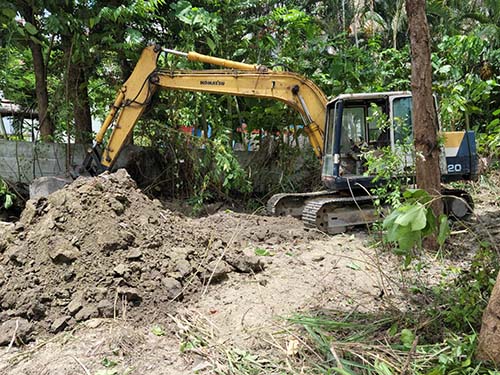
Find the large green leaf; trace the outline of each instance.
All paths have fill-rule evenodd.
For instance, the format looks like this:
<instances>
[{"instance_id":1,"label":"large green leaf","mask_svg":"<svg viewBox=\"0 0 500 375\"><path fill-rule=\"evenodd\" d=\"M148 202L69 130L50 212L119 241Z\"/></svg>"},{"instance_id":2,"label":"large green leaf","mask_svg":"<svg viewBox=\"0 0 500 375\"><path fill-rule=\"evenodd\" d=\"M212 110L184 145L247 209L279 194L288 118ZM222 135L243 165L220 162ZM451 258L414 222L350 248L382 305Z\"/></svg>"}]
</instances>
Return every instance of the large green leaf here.
<instances>
[{"instance_id":1,"label":"large green leaf","mask_svg":"<svg viewBox=\"0 0 500 375\"><path fill-rule=\"evenodd\" d=\"M399 226L399 237L397 241L398 245L401 250L406 251L410 250L418 244L420 244L421 238L421 231L412 231L409 227L405 227Z\"/></svg>"},{"instance_id":2,"label":"large green leaf","mask_svg":"<svg viewBox=\"0 0 500 375\"><path fill-rule=\"evenodd\" d=\"M426 225L426 207L419 203L409 206L403 206L408 207L405 212L401 214L396 218L395 223L402 226L406 226L411 225L412 231L418 231L424 229Z\"/></svg>"},{"instance_id":3,"label":"large green leaf","mask_svg":"<svg viewBox=\"0 0 500 375\"><path fill-rule=\"evenodd\" d=\"M15 18L16 14L16 11L14 9L10 8L2 8L1 11L2 14L11 19Z\"/></svg>"},{"instance_id":4,"label":"large green leaf","mask_svg":"<svg viewBox=\"0 0 500 375\"><path fill-rule=\"evenodd\" d=\"M32 35L36 35L38 32L37 28L32 24L30 22L26 22L24 26L27 32Z\"/></svg>"}]
</instances>

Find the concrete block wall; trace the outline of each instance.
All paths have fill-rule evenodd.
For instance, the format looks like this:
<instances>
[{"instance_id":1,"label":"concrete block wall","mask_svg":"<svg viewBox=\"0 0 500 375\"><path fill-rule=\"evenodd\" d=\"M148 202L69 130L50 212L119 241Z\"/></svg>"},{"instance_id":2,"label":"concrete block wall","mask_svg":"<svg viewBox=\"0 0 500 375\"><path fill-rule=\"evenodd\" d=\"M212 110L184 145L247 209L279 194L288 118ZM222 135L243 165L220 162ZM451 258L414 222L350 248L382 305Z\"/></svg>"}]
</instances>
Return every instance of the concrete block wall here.
<instances>
[{"instance_id":1,"label":"concrete block wall","mask_svg":"<svg viewBox=\"0 0 500 375\"><path fill-rule=\"evenodd\" d=\"M0 177L15 183L19 182L29 184L36 178L52 176L68 176L66 166L66 144L48 143L39 143L35 144L30 142L0 140ZM255 192L267 192L270 186L276 185L283 178L283 171L275 166L270 165L262 166L262 161L256 163L257 169L251 167L257 162L254 158L259 155L255 152L242 151L234 153L241 164L244 168L253 169L252 180ZM304 169L304 160L299 157L294 161L295 171L290 178L297 183L303 180L311 180L315 176L309 176ZM124 148L119 157L115 166L117 168L125 167L129 159L141 147L130 145ZM85 147L81 145L71 145L72 161L73 166L82 164L85 154ZM162 171L151 169L151 173L162 173ZM154 179L154 175L148 177Z\"/></svg>"},{"instance_id":2,"label":"concrete block wall","mask_svg":"<svg viewBox=\"0 0 500 375\"><path fill-rule=\"evenodd\" d=\"M15 182L31 183L32 180L39 177L64 175L67 173L66 160L66 154L67 148L66 144L48 143L35 143L20 141L12 141L0 139L0 177ZM85 153L85 149L83 145L71 145L72 165L77 165L82 163Z\"/></svg>"}]
</instances>

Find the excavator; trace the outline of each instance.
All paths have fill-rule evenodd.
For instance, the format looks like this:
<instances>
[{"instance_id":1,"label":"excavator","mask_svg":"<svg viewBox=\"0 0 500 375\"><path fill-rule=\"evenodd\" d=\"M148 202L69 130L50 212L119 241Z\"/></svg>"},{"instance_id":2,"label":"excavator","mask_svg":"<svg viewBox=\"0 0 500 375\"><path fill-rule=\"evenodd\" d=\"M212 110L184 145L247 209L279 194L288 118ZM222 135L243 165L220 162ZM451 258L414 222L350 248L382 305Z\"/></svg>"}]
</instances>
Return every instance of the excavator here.
<instances>
[{"instance_id":1,"label":"excavator","mask_svg":"<svg viewBox=\"0 0 500 375\"><path fill-rule=\"evenodd\" d=\"M131 135L134 127L158 89L182 90L278 100L295 109L302 117L305 131L316 156L320 159L322 167L322 180L326 189L318 192L276 194L268 200L267 209L270 214L301 217L305 225L331 234L345 231L351 227L376 221L378 217L373 206L373 198L370 189L374 187L373 176L366 176L361 149L374 149L390 146L394 151L409 131L403 129L412 129L411 92L387 92L356 94L343 94L330 101L319 87L310 80L293 72L275 71L265 66L249 64L191 52L187 53L161 47L157 45L150 45L144 49L131 75L119 90L115 100L95 139L95 144L88 152L82 167L94 175L113 167L123 147ZM442 151L442 182L475 179L477 172L477 158L474 132L469 131L443 132L444 144ZM464 190L443 189L445 212L458 219L464 219L472 213L472 199ZM183 57L191 61L215 65L223 68L211 70L166 70L158 67L158 59L162 53ZM390 126L380 127L373 117L376 111L385 114L390 121ZM109 138L105 142L106 134L110 132Z\"/></svg>"}]
</instances>

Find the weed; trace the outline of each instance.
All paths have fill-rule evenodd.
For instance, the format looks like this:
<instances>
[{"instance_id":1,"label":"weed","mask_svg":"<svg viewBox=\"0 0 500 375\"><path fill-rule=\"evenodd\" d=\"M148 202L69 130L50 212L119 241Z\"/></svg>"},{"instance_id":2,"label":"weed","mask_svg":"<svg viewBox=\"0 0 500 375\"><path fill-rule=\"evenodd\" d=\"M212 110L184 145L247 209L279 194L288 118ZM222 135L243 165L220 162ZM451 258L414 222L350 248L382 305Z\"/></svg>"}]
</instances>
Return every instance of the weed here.
<instances>
[{"instance_id":1,"label":"weed","mask_svg":"<svg viewBox=\"0 0 500 375\"><path fill-rule=\"evenodd\" d=\"M157 325L155 325L151 330L152 333L157 336L163 336L165 335L165 331L164 330L161 326Z\"/></svg>"},{"instance_id":2,"label":"weed","mask_svg":"<svg viewBox=\"0 0 500 375\"><path fill-rule=\"evenodd\" d=\"M109 368L115 367L117 364L118 363L105 357L101 362L104 367Z\"/></svg>"},{"instance_id":3,"label":"weed","mask_svg":"<svg viewBox=\"0 0 500 375\"><path fill-rule=\"evenodd\" d=\"M364 175L373 176L372 182L377 186L370 191L377 197L373 202L381 215L387 214L382 225L373 226L376 234L381 228L385 242L392 244L396 254L404 256L407 267L413 258L412 251L416 246L420 247L424 238L437 232L438 243L442 246L449 232L448 222L445 216L436 218L430 206L433 200L429 194L422 190L409 189L410 184L414 182L415 168L415 152L413 148L412 132L407 123L404 119L394 118L394 130L400 135L394 146L388 146L371 150L364 150L363 155L367 169ZM391 127L391 123L387 115L382 113L378 107L373 106L373 115L369 120L376 123L376 127L382 131Z\"/></svg>"},{"instance_id":4,"label":"weed","mask_svg":"<svg viewBox=\"0 0 500 375\"><path fill-rule=\"evenodd\" d=\"M0 178L0 208L9 209L14 203L15 197L17 196L11 192L10 191L8 186L6 182Z\"/></svg>"},{"instance_id":5,"label":"weed","mask_svg":"<svg viewBox=\"0 0 500 375\"><path fill-rule=\"evenodd\" d=\"M162 130L158 132L159 136L150 138L155 141L148 145L158 150L164 156L165 172L160 176L162 180L155 182L155 186L146 190L159 188L164 194L181 198L187 198L193 209L193 213L198 213L206 202L215 199L227 200L231 193L237 192L244 193L251 191L251 185L247 173L241 166L233 153L228 133L220 132L212 139L199 138L184 134L171 129L165 129L163 125L152 119L148 124L149 133L160 127Z\"/></svg>"},{"instance_id":6,"label":"weed","mask_svg":"<svg viewBox=\"0 0 500 375\"><path fill-rule=\"evenodd\" d=\"M441 330L443 326L452 331L471 334L478 330L480 326L482 314L486 306L493 287L495 283L495 279L499 269L499 257L496 251L493 250L488 242L482 242L479 250L473 259L470 268L465 271L461 271L450 285L441 284L433 288L428 296L432 298L433 303L427 308L427 314L436 321L436 330Z\"/></svg>"},{"instance_id":7,"label":"weed","mask_svg":"<svg viewBox=\"0 0 500 375\"><path fill-rule=\"evenodd\" d=\"M437 241L442 247L450 231L447 218L444 214L437 218L434 214L431 205L433 199L426 191L419 189L406 189L403 194L404 202L394 210L384 219L383 228L385 231L384 238L386 242L396 244L395 253L405 257L405 266L408 266L413 257L412 249L416 246L421 247L422 241L425 237L432 235L437 232Z\"/></svg>"},{"instance_id":8,"label":"weed","mask_svg":"<svg viewBox=\"0 0 500 375\"><path fill-rule=\"evenodd\" d=\"M298 316L289 320L304 329L311 347L315 352L313 358L308 352L301 353L311 359L310 366L318 369L315 373L349 375L385 375L408 374L416 375L475 374L499 374L495 369L482 362L474 360L473 354L477 345L477 334L460 334L447 333L442 341L433 343L420 342L418 324L414 319L399 313L388 314L381 316L374 314L351 314L343 317L340 313L333 313L333 316ZM400 325L405 327L398 332ZM318 355L323 359L318 362Z\"/></svg>"},{"instance_id":9,"label":"weed","mask_svg":"<svg viewBox=\"0 0 500 375\"><path fill-rule=\"evenodd\" d=\"M257 247L254 252L256 256L272 256L275 255L268 250L263 248Z\"/></svg>"}]
</instances>

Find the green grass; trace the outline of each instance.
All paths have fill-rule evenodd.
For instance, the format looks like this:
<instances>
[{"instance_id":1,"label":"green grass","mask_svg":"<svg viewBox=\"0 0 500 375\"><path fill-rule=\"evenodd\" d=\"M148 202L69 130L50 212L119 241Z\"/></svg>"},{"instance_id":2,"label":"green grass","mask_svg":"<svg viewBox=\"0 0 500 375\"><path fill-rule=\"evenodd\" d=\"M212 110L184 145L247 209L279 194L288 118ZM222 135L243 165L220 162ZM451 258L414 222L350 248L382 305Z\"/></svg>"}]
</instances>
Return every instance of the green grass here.
<instances>
[{"instance_id":1,"label":"green grass","mask_svg":"<svg viewBox=\"0 0 500 375\"><path fill-rule=\"evenodd\" d=\"M425 336L420 336L419 327L423 323L411 317L396 313L376 314L361 314L357 313L346 316L339 312L329 312L330 316L323 314L317 316L297 315L289 320L300 329L309 349L300 354L309 358L311 373L349 375L353 374L382 375L394 375L398 374L425 375L500 374L495 368L488 364L473 359L474 352L477 345L477 337L475 333L462 335L445 332L443 341L435 342L426 342Z\"/></svg>"}]
</instances>

